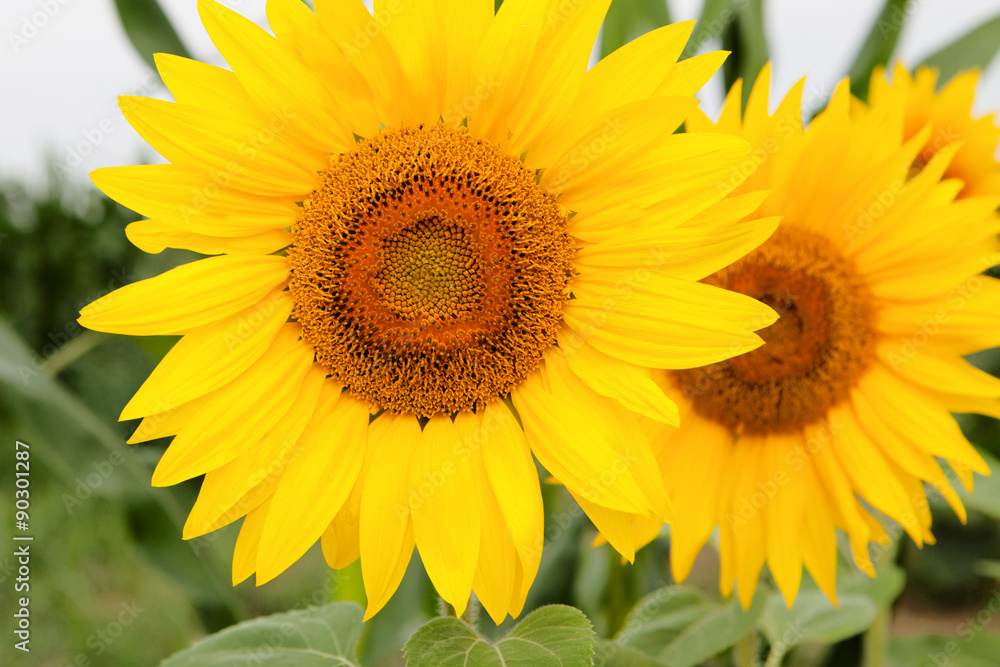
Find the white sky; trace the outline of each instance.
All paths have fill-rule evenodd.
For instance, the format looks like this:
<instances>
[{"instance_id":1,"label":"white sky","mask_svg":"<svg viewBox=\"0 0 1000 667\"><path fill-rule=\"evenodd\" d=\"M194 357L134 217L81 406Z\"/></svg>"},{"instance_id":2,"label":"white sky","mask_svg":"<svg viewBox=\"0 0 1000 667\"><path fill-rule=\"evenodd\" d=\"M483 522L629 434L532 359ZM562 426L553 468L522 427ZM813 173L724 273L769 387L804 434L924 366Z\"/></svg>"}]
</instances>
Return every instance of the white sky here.
<instances>
[{"instance_id":1,"label":"white sky","mask_svg":"<svg viewBox=\"0 0 1000 667\"><path fill-rule=\"evenodd\" d=\"M37 183L43 178L46 153L69 167L68 179L86 183L86 173L95 168L157 159L122 118L114 98L123 93L167 96L130 46L119 25L112 0L3 0L0 7L0 88L5 94L0 106L0 176ZM808 86L830 91L849 65L881 5L881 0L767 0L767 28L774 64L773 96L781 96L801 77L809 74ZM913 0L912 14L901 37L899 53L904 62L914 63L977 24L1000 13L1000 0ZM160 0L194 57L223 65L197 18L196 0ZM981 80L976 111L983 113L1000 110L1000 62L994 62ZM264 23L265 0L225 0L227 4L259 23ZM703 0L669 0L674 20L697 18ZM719 77L701 94L711 114L723 97ZM25 44L12 44L12 34L28 37Z\"/></svg>"}]
</instances>

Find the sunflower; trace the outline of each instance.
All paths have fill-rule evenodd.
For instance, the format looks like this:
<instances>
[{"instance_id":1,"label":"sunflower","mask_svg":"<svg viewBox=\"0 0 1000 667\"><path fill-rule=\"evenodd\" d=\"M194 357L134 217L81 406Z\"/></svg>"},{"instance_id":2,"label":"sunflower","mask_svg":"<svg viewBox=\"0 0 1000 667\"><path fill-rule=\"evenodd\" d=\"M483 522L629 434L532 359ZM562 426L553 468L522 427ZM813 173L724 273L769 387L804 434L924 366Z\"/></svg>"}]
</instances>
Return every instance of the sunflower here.
<instances>
[{"instance_id":1,"label":"sunflower","mask_svg":"<svg viewBox=\"0 0 1000 667\"><path fill-rule=\"evenodd\" d=\"M751 353L697 369L663 371L656 380L679 400L681 427L650 425L664 482L676 510L671 535L671 568L677 581L686 578L701 547L718 528L722 592L729 596L735 583L742 605L749 606L764 563L790 605L799 590L803 565L831 600L836 601L836 528L848 534L857 566L874 576L869 549L889 542L879 518L889 517L919 545L934 542L924 483L937 489L964 522L966 513L950 481L955 475L971 491L974 472L989 475L988 466L964 437L949 412L1000 415L1000 381L967 364L962 355L1000 344L1000 282L979 273L999 261L997 197L957 197L964 183L944 177L959 145L942 148L915 177L909 171L934 129L930 124L906 139L903 98L893 94L855 114L846 82L838 87L826 110L804 131L801 119L801 81L785 98L773 116L768 115L769 70L764 70L741 117L741 85L732 88L718 124L697 113L687 120L689 131L744 135L755 148L748 161L760 166L743 187L771 190L760 212L784 217L778 231L754 252L704 280L759 299L781 313L778 322L760 332L767 344ZM621 537L640 545L655 537L656 526ZM948 477L940 462L945 460L954 474Z\"/></svg>"},{"instance_id":2,"label":"sunflower","mask_svg":"<svg viewBox=\"0 0 1000 667\"><path fill-rule=\"evenodd\" d=\"M205 475L183 535L194 538L245 516L234 553L233 582L255 575L258 585L275 578L317 541L334 569L359 559L371 617L392 596L416 547L439 594L461 614L473 590L496 622L519 614L538 567L545 533L536 459L563 482L598 522L609 511L629 512L659 526L672 512L639 416L676 424L677 409L652 379L648 368L690 368L751 350L762 344L754 331L775 321L774 311L749 297L698 282L756 247L776 229L774 218L739 223L760 203L756 195L721 201L743 179L732 176L751 148L741 137L673 133L697 105L692 96L719 67L725 55L713 53L676 63L693 25L666 26L632 42L587 71L591 48L610 0L507 0L495 15L492 0L377 1L372 15L359 0L317 0L314 13L298 0L269 0L266 13L275 37L215 2L200 0L201 19L232 71L171 56L158 55L158 68L176 102L124 97L127 120L170 164L97 170L92 179L106 194L146 217L125 230L134 244L153 253L172 246L212 255L111 293L83 309L80 322L89 328L126 335L183 335L124 409L122 419L144 418L131 442L175 436L153 473L153 485L170 485Z\"/></svg>"},{"instance_id":3,"label":"sunflower","mask_svg":"<svg viewBox=\"0 0 1000 667\"><path fill-rule=\"evenodd\" d=\"M995 116L991 115L973 119L972 112L975 89L979 75L979 71L969 71L956 76L936 93L938 76L936 71L925 67L919 68L913 76L901 65L896 65L891 83L880 69L873 74L870 89L870 99L874 105L897 89L905 98L905 137L909 139L917 135L929 123L932 127L931 134L914 162L913 171L920 171L939 150L958 142L963 143L952 159L945 173L945 178L957 178L966 183L959 197L988 196L1000 196L1000 165L995 156L1000 140L1000 128L995 123Z\"/></svg>"}]
</instances>

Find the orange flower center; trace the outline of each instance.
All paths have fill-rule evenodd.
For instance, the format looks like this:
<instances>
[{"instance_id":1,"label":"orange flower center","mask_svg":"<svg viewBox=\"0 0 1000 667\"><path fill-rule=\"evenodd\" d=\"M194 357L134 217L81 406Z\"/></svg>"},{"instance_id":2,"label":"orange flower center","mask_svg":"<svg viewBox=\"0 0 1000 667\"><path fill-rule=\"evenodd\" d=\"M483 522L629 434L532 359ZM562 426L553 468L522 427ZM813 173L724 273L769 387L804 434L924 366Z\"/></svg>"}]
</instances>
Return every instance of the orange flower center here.
<instances>
[{"instance_id":1,"label":"orange flower center","mask_svg":"<svg viewBox=\"0 0 1000 667\"><path fill-rule=\"evenodd\" d=\"M758 250L705 281L755 298L774 308L781 317L775 324L759 332L766 344L750 353L708 367L674 372L672 376L698 413L740 434L763 435L795 432L824 418L830 409L845 399L873 360L875 340L873 299L851 262L842 257L825 237L787 225Z\"/></svg>"},{"instance_id":2,"label":"orange flower center","mask_svg":"<svg viewBox=\"0 0 1000 667\"><path fill-rule=\"evenodd\" d=\"M302 325L304 339L314 347L317 361L335 378L378 407L425 416L470 409L498 399L538 367L544 350L554 344L571 275L572 247L566 231L567 218L552 196L538 187L534 173L490 143L472 138L463 131L439 127L394 129L361 144L352 152L332 158L321 188L312 194L292 231L296 243L290 250L295 317Z\"/></svg>"}]
</instances>

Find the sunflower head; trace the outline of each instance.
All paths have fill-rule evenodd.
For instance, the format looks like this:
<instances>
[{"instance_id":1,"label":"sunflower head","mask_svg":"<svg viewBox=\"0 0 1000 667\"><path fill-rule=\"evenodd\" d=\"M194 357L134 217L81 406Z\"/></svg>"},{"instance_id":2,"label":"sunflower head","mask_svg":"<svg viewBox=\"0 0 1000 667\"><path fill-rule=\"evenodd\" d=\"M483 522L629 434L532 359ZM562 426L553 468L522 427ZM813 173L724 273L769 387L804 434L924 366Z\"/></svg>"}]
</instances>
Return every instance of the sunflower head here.
<instances>
[{"instance_id":1,"label":"sunflower head","mask_svg":"<svg viewBox=\"0 0 1000 667\"><path fill-rule=\"evenodd\" d=\"M691 368L755 349L777 314L758 300L699 281L755 248L776 229L776 219L751 216L763 198L752 190L723 201L746 177L747 140L735 136L675 133L696 105L692 95L715 73L725 56L711 53L677 62L693 26L689 23L654 29L588 69L592 47L610 0L507 0L495 14L493 0L423 0L377 3L372 15L360 0L316 0L315 13L299 0L268 0L267 17L274 36L212 0L198 0L202 21L231 70L164 55L157 64L175 102L127 97L121 105L128 120L169 164L97 170L92 179L111 197L149 218L128 226L128 237L151 252L174 246L213 255L119 290L83 309L80 322L93 329L126 334L183 336L125 408L122 418L144 418L131 441L175 436L152 476L162 486L205 475L183 535L192 538L244 517L234 557L234 583L255 574L258 585L277 577L319 539L330 566L341 568L360 558L370 617L394 594L415 546L437 591L461 613L473 590L496 622L519 614L539 564L545 535L536 460L561 481L629 559L633 555L632 525L658 530L671 511L640 417L676 424L677 408L650 376L650 368Z\"/></svg>"},{"instance_id":2,"label":"sunflower head","mask_svg":"<svg viewBox=\"0 0 1000 667\"><path fill-rule=\"evenodd\" d=\"M722 590L728 594L736 583L742 604L748 606L765 562L790 605L799 589L803 565L832 600L836 595L836 529L848 534L857 566L874 575L869 544L889 541L881 521L889 520L906 531L917 544L933 543L925 483L941 493L964 521L965 511L951 483L972 487L972 473L990 474L986 464L964 437L949 412L1000 413L1000 381L972 367L962 355L999 344L1000 283L980 273L1000 261L998 196L972 196L949 173L962 144L952 142L931 155L917 174L911 168L927 146L936 126L909 127L910 107L905 96L876 94L870 107L852 102L846 81L839 86L826 109L804 130L801 124L800 83L770 117L767 110L768 69L764 70L741 117L739 93L731 94L718 124L699 114L687 122L691 132L734 133L749 139L761 162L753 184L771 191L759 211L783 218L778 231L756 251L704 280L763 300L782 316L761 333L767 344L751 353L702 368L666 372L657 379L680 396L681 427L660 426L659 464L677 517L671 531L671 565L677 580L686 577L699 550L717 527L720 537Z\"/></svg>"},{"instance_id":3,"label":"sunflower head","mask_svg":"<svg viewBox=\"0 0 1000 667\"><path fill-rule=\"evenodd\" d=\"M904 109L904 135L909 139L929 125L932 129L910 171L917 173L942 149L955 144L960 146L946 169L944 177L960 179L964 184L960 197L1000 195L1000 165L996 158L1000 136L995 115L973 118L974 93L979 76L979 71L969 71L958 75L946 83L939 82L936 70L922 67L911 75L902 64L897 64L889 81L888 73L880 69L873 73L870 89L870 99L874 105L891 96L898 96Z\"/></svg>"}]
</instances>

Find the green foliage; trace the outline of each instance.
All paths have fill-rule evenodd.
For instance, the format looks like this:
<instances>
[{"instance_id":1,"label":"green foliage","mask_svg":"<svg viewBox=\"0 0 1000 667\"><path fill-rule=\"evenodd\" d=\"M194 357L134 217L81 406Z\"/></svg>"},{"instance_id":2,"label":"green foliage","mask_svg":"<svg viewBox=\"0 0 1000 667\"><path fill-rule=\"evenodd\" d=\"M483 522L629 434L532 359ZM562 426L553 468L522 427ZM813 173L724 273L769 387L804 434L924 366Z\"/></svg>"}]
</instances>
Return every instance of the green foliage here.
<instances>
[{"instance_id":1,"label":"green foliage","mask_svg":"<svg viewBox=\"0 0 1000 667\"><path fill-rule=\"evenodd\" d=\"M766 594L759 590L749 610L743 610L735 597L723 604L710 600L696 589L686 586L668 586L645 596L630 614L623 629L615 639L615 645L633 650L658 662L676 667L691 667L734 646L739 640L753 630L763 610Z\"/></svg>"},{"instance_id":2,"label":"green foliage","mask_svg":"<svg viewBox=\"0 0 1000 667\"><path fill-rule=\"evenodd\" d=\"M889 564L879 567L876 578L872 578L856 570L846 572L842 571L838 573L838 591L843 593L860 595L869 598L878 606L889 606L899 597L906 583L906 575L903 569L893 564Z\"/></svg>"},{"instance_id":3,"label":"green foliage","mask_svg":"<svg viewBox=\"0 0 1000 667\"><path fill-rule=\"evenodd\" d=\"M892 667L911 667L917 665L940 665L950 667L995 667L1000 653L1000 636L985 631L982 625L972 621L962 623L958 636L950 637L928 635L896 638L890 643L888 651L888 664Z\"/></svg>"},{"instance_id":4,"label":"green foliage","mask_svg":"<svg viewBox=\"0 0 1000 667\"><path fill-rule=\"evenodd\" d=\"M872 598L859 594L838 595L838 606L833 606L825 594L818 590L806 590L799 593L792 607L788 608L783 597L776 593L771 595L766 604L761 620L762 631L772 645L779 644L787 648L806 642L834 643L861 633L871 626L878 611L878 606Z\"/></svg>"},{"instance_id":5,"label":"green foliage","mask_svg":"<svg viewBox=\"0 0 1000 667\"><path fill-rule=\"evenodd\" d=\"M601 46L601 58L605 57L630 41L654 29L668 24L670 19L666 0L613 0L603 26Z\"/></svg>"},{"instance_id":6,"label":"green foliage","mask_svg":"<svg viewBox=\"0 0 1000 667\"><path fill-rule=\"evenodd\" d=\"M851 93L858 98L866 101L872 73L875 68L886 65L894 52L908 14L909 0L885 0L883 7L849 70Z\"/></svg>"},{"instance_id":7,"label":"green foliage","mask_svg":"<svg viewBox=\"0 0 1000 667\"><path fill-rule=\"evenodd\" d=\"M359 667L356 650L361 633L363 612L358 605L351 603L333 603L323 607L279 614L242 623L200 641L161 663L161 667L203 667L210 664L221 665L253 664L263 667L293 666L298 667Z\"/></svg>"},{"instance_id":8,"label":"green foliage","mask_svg":"<svg viewBox=\"0 0 1000 667\"><path fill-rule=\"evenodd\" d=\"M979 26L925 58L921 64L938 69L940 74L939 85L943 85L961 71L973 69L985 69L1000 50L1000 15Z\"/></svg>"},{"instance_id":9,"label":"green foliage","mask_svg":"<svg viewBox=\"0 0 1000 667\"><path fill-rule=\"evenodd\" d=\"M31 347L46 357L83 331L75 322L80 307L90 300L122 285L132 277L134 268L142 253L128 243L121 229L136 217L109 199L97 196L93 191L62 187L55 183L41 193L30 193L18 186L0 187L0 280L5 288L0 291L0 310Z\"/></svg>"},{"instance_id":10,"label":"green foliage","mask_svg":"<svg viewBox=\"0 0 1000 667\"><path fill-rule=\"evenodd\" d=\"M976 475L974 490L971 494L956 480L953 484L967 509L978 511L1000 522L1000 461L987 452L980 448L978 451L994 474L987 476Z\"/></svg>"},{"instance_id":11,"label":"green foliage","mask_svg":"<svg viewBox=\"0 0 1000 667\"><path fill-rule=\"evenodd\" d=\"M408 642L404 651L409 667L586 667L592 664L594 649L594 634L590 623L580 610L565 606L553 605L538 609L527 616L504 638L492 645L464 621L451 617L440 617L423 626Z\"/></svg>"},{"instance_id":12,"label":"green foliage","mask_svg":"<svg viewBox=\"0 0 1000 667\"><path fill-rule=\"evenodd\" d=\"M726 29L737 17L737 0L705 0L702 10L689 40L681 57L688 58L695 55L710 41L714 39L721 39Z\"/></svg>"},{"instance_id":13,"label":"green foliage","mask_svg":"<svg viewBox=\"0 0 1000 667\"><path fill-rule=\"evenodd\" d=\"M155 70L154 54L162 52L186 57L190 57L186 49L157 0L114 0L123 27L133 46L150 67Z\"/></svg>"},{"instance_id":14,"label":"green foliage","mask_svg":"<svg viewBox=\"0 0 1000 667\"><path fill-rule=\"evenodd\" d=\"M722 34L722 42L723 48L732 52L722 68L727 90L738 78L743 80L742 103L745 107L754 83L759 73L769 59L769 51L764 23L762 0L748 0L738 5L735 21L728 22Z\"/></svg>"}]
</instances>

